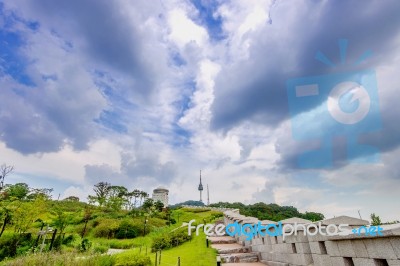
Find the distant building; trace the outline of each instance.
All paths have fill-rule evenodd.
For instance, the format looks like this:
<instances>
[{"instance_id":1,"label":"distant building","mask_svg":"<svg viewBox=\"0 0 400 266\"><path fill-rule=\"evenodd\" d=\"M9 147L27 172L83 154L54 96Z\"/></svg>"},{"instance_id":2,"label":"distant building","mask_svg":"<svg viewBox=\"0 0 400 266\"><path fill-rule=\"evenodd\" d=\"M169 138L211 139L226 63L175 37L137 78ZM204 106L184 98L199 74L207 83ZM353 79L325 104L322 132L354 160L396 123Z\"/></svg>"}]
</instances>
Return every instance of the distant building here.
<instances>
[{"instance_id":1,"label":"distant building","mask_svg":"<svg viewBox=\"0 0 400 266\"><path fill-rule=\"evenodd\" d=\"M153 190L152 199L155 201L161 201L164 205L164 207L168 207L168 198L169 190L163 187L159 187Z\"/></svg>"}]
</instances>

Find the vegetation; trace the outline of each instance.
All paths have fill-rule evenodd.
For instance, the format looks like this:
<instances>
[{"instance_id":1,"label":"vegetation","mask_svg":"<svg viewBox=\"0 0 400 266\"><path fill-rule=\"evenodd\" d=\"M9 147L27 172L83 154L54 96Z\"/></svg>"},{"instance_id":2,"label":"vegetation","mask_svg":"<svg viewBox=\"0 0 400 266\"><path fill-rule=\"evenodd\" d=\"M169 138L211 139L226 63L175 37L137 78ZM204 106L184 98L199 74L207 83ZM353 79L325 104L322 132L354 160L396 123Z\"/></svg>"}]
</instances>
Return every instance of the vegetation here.
<instances>
[{"instance_id":1,"label":"vegetation","mask_svg":"<svg viewBox=\"0 0 400 266\"><path fill-rule=\"evenodd\" d=\"M375 213L372 213L370 217L371 217L371 225L374 226L380 225L382 224L381 220L379 216L375 215Z\"/></svg>"},{"instance_id":2,"label":"vegetation","mask_svg":"<svg viewBox=\"0 0 400 266\"><path fill-rule=\"evenodd\" d=\"M154 252L163 252L164 262L172 257L171 264L176 264L178 256L184 265L215 265L215 250L205 248L204 234L193 238L188 236L185 228L179 228L182 224L194 219L200 223L209 223L221 217L223 213L212 210L197 201L188 201L166 209L160 201L153 201L146 192L136 189L130 191L122 186L116 186L106 182L100 182L93 186L93 192L88 198L88 202L81 202L77 196L71 196L61 200L51 200L52 188L33 188L24 183L5 184L6 178L15 168L3 165L0 170L0 265L134 265L139 266L154 265ZM211 206L222 207L239 208L243 214L263 219L278 220L295 216L313 220L323 218L322 214L312 213L300 214L295 207L281 207L275 204L259 203L247 206L240 203L219 203ZM128 251L113 255L105 255L110 248L115 249L126 249ZM196 206L196 208L182 207L183 206Z\"/></svg>"},{"instance_id":3,"label":"vegetation","mask_svg":"<svg viewBox=\"0 0 400 266\"><path fill-rule=\"evenodd\" d=\"M301 213L295 207L291 206L280 206L276 204L266 204L261 202L249 205L244 204L239 202L232 203L224 202L218 202L220 203L211 204L210 207L218 207L239 209L241 214L258 218L258 219L263 220L280 221L289 218L296 217L305 219L313 221L324 220L324 215L320 213L311 212Z\"/></svg>"}]
</instances>

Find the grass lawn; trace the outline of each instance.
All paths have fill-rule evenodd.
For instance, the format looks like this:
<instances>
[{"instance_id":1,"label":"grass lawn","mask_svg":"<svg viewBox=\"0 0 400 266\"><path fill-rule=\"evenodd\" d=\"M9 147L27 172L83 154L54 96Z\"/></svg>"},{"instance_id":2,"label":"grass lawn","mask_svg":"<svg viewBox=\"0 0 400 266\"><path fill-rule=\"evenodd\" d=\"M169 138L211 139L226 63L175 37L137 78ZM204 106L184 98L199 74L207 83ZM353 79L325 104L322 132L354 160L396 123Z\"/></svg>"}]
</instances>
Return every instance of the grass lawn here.
<instances>
[{"instance_id":1,"label":"grass lawn","mask_svg":"<svg viewBox=\"0 0 400 266\"><path fill-rule=\"evenodd\" d=\"M161 256L161 266L177 266L178 257L180 257L181 266L216 266L216 251L210 247L207 249L205 240L206 238L204 233L198 236L194 236L192 240L172 249L162 251ZM152 265L155 265L155 253L151 254Z\"/></svg>"}]
</instances>

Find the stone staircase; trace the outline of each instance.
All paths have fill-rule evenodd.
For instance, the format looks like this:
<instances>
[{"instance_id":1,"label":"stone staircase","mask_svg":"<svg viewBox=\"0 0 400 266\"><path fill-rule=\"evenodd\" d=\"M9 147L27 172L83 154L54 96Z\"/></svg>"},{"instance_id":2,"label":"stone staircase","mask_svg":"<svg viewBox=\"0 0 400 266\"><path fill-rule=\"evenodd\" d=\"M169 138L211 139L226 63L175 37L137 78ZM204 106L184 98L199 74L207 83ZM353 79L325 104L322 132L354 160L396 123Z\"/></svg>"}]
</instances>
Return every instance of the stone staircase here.
<instances>
[{"instance_id":1,"label":"stone staircase","mask_svg":"<svg viewBox=\"0 0 400 266\"><path fill-rule=\"evenodd\" d=\"M259 262L259 254L256 252L252 252L247 248L237 243L233 237L227 236L218 236L214 235L208 237L209 241L211 244L212 248L216 249L218 253L222 263L221 265L232 266L265 266L266 264Z\"/></svg>"}]
</instances>

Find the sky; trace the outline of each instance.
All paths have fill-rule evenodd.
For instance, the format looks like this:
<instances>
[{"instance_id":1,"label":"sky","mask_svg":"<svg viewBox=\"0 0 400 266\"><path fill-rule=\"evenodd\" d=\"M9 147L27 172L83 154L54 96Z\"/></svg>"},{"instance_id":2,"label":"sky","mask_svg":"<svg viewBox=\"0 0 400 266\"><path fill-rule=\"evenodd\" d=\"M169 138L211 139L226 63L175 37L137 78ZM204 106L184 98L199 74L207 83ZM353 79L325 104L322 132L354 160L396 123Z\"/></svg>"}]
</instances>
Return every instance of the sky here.
<instances>
[{"instance_id":1,"label":"sky","mask_svg":"<svg viewBox=\"0 0 400 266\"><path fill-rule=\"evenodd\" d=\"M199 170L202 170L203 186L209 185L210 202L228 201L248 204L261 201L297 207L301 211L321 211L327 218L344 215L369 219L370 213L376 213L385 221L399 220L400 184L400 108L397 95L400 88L400 2L395 0L379 1L289 1L257 0L237 1L201 0L115 1L73 0L63 1L41 0L8 0L0 3L0 162L15 166L15 172L6 179L6 183L26 182L32 187L54 188L53 197L61 199L73 195L85 200L95 184L102 181L144 190L151 194L152 189L162 185L170 189L170 203L198 199ZM292 133L293 118L303 118L301 127L308 131L331 132L332 126L308 115L326 105L326 98L319 97L308 110L290 112L287 89L288 80L301 77L322 76L329 77L339 72L359 71L372 69L376 76L381 126L377 131L367 135L364 139L379 150L380 159L372 163L356 163L346 160L343 154L343 136L338 136L333 145L337 151L332 160L332 167L307 169L299 167L298 159L311 143L298 141ZM347 40L346 63L340 52L340 40ZM318 52L324 54L331 64L315 59ZM349 64L363 58L359 65ZM362 57L367 50L369 57Z\"/></svg>"}]
</instances>

